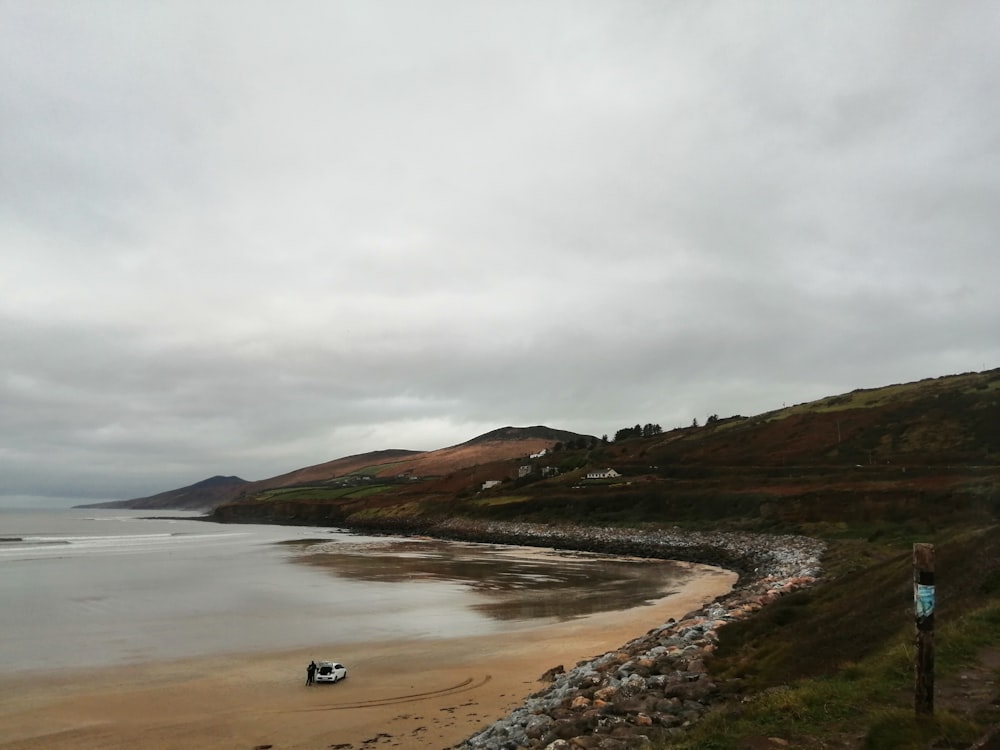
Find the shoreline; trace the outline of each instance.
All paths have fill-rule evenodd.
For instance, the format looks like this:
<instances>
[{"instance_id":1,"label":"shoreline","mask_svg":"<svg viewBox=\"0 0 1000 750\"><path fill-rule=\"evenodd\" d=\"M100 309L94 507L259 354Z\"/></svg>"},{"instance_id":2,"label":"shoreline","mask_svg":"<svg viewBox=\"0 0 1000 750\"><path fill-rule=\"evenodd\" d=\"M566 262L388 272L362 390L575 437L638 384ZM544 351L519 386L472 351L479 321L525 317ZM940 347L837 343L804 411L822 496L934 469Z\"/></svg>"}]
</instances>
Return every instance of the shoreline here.
<instances>
[{"instance_id":1,"label":"shoreline","mask_svg":"<svg viewBox=\"0 0 1000 750\"><path fill-rule=\"evenodd\" d=\"M688 562L725 568L739 574L738 587L754 587L762 580L801 577L817 578L821 572L820 557L826 545L812 537L742 532L691 531L676 527L665 529L542 525L528 522L488 521L454 518L441 521L418 518L373 518L357 521L321 516L326 506L314 506L309 517L285 517L263 506L234 504L219 507L201 520L223 524L251 523L293 526L327 526L357 533L398 536L426 536L446 540L559 549Z\"/></svg>"},{"instance_id":2,"label":"shoreline","mask_svg":"<svg viewBox=\"0 0 1000 750\"><path fill-rule=\"evenodd\" d=\"M0 679L0 750L39 750L43 748L243 748L285 750L328 747L343 750L384 747L501 750L511 747L541 748L560 738L584 747L628 747L652 737L682 732L719 699L705 666L724 624L748 617L776 598L817 581L824 544L808 537L722 532L582 527L453 520L441 522L321 523L347 531L596 552L717 566L712 576L694 579L677 594L648 605L509 633L440 640L342 644L330 650L316 648L216 656L63 674L40 684L39 673ZM348 681L305 689L304 666L311 659L338 659L349 666ZM216 522L297 525L283 518L203 518Z\"/></svg>"},{"instance_id":3,"label":"shoreline","mask_svg":"<svg viewBox=\"0 0 1000 750\"><path fill-rule=\"evenodd\" d=\"M737 576L730 571L699 567L698 573L676 593L649 605L497 635L401 642L376 642L263 653L231 654L55 673L40 671L0 679L0 747L4 750L140 747L156 750L196 747L294 749L384 747L452 747L518 706L543 685L538 681L544 671L559 664L570 665L615 648L636 634L701 607L730 591ZM304 666L310 659L335 658L348 665L349 679L337 684L304 688Z\"/></svg>"},{"instance_id":4,"label":"shoreline","mask_svg":"<svg viewBox=\"0 0 1000 750\"><path fill-rule=\"evenodd\" d=\"M736 572L737 580L731 591L685 614L679 622L672 616L659 626L598 657L578 662L574 668L551 670L552 685L535 693L505 716L454 746L455 750L508 750L512 747L538 749L555 744L593 748L645 747L651 737L680 735L719 701L719 687L712 681L706 665L717 644L719 628L747 618L784 595L812 586L820 578L825 543L812 537L741 532L706 532L665 529L541 525L523 522L498 522L452 519L439 522L416 519L370 520L347 527L368 533L421 534L442 539L546 547L709 564ZM241 506L228 506L227 513Z\"/></svg>"},{"instance_id":5,"label":"shoreline","mask_svg":"<svg viewBox=\"0 0 1000 750\"><path fill-rule=\"evenodd\" d=\"M673 618L613 651L551 675L552 685L536 693L509 714L455 746L455 750L506 750L511 747L541 749L557 741L566 747L611 748L646 747L651 737L676 736L695 723L718 702L718 689L706 666L718 642L718 631L727 624L748 618L783 596L816 583L820 575L825 543L811 537L733 532L696 532L598 527L550 527L533 524L474 523L453 521L439 525L446 538L476 538L505 543L532 544L723 565L739 574L732 590L677 620Z\"/></svg>"}]
</instances>

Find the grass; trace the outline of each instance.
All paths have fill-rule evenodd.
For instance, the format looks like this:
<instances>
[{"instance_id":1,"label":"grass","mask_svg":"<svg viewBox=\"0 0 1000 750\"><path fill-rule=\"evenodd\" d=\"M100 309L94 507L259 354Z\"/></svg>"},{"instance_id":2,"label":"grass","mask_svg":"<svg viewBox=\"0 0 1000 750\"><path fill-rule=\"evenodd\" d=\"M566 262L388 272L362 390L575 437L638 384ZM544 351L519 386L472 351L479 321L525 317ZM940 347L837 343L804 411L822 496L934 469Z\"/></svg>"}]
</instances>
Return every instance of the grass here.
<instances>
[{"instance_id":1,"label":"grass","mask_svg":"<svg viewBox=\"0 0 1000 750\"><path fill-rule=\"evenodd\" d=\"M863 745L864 750L924 750L932 742L941 747L964 747L975 740L979 732L972 723L950 714L940 714L928 717L916 717L912 710L897 708L877 712L871 718L870 727L864 738Z\"/></svg>"},{"instance_id":2,"label":"grass","mask_svg":"<svg viewBox=\"0 0 1000 750\"><path fill-rule=\"evenodd\" d=\"M980 608L967 613L941 629L940 643L936 650L936 665L945 673L952 672L975 663L981 649L986 645L1000 645L1000 602L995 601Z\"/></svg>"},{"instance_id":3,"label":"grass","mask_svg":"<svg viewBox=\"0 0 1000 750\"><path fill-rule=\"evenodd\" d=\"M343 496L353 499L362 498L382 493L393 488L391 485L375 485L355 488Z\"/></svg>"},{"instance_id":4,"label":"grass","mask_svg":"<svg viewBox=\"0 0 1000 750\"><path fill-rule=\"evenodd\" d=\"M934 394L947 389L949 396L966 395L977 392L1000 390L1000 378L996 378L996 370L983 373L973 373L901 384L895 384L876 388L858 389L848 393L779 409L760 416L769 419L779 419L798 414L819 414L851 410L873 408L917 398L927 393Z\"/></svg>"},{"instance_id":5,"label":"grass","mask_svg":"<svg viewBox=\"0 0 1000 750\"><path fill-rule=\"evenodd\" d=\"M711 713L682 740L662 744L661 748L681 750L737 748L747 737L780 737L798 747L819 747L833 738L852 738L851 746L874 750L922 750L932 741L949 746L970 744L985 728L968 717L946 710L938 710L933 717L918 717L913 710L913 673L911 637L900 633L895 641L869 659L843 664L836 674L829 677L804 679L765 690L741 704ZM940 678L954 674L960 666L974 662L975 655L985 642L1000 646L1000 606L994 605L942 630L940 638L944 647L940 652L936 672ZM970 624L975 632L964 631Z\"/></svg>"},{"instance_id":6,"label":"grass","mask_svg":"<svg viewBox=\"0 0 1000 750\"><path fill-rule=\"evenodd\" d=\"M488 507L522 503L529 499L525 496L509 495L501 495L493 497L482 497L471 501L471 505L483 507Z\"/></svg>"},{"instance_id":7,"label":"grass","mask_svg":"<svg viewBox=\"0 0 1000 750\"><path fill-rule=\"evenodd\" d=\"M264 502L276 500L289 501L326 501L347 498L361 498L380 493L390 489L392 485L367 485L362 487L299 487L281 488L265 491L258 496L259 500Z\"/></svg>"},{"instance_id":8,"label":"grass","mask_svg":"<svg viewBox=\"0 0 1000 750\"><path fill-rule=\"evenodd\" d=\"M365 475L372 476L377 476L379 473L406 462L402 460L395 461L379 464L369 465L351 472L346 476L361 476Z\"/></svg>"},{"instance_id":9,"label":"grass","mask_svg":"<svg viewBox=\"0 0 1000 750\"><path fill-rule=\"evenodd\" d=\"M749 620L725 627L720 633L720 647L709 668L730 698L681 738L662 741L658 748L682 750L724 750L745 747L748 737L778 737L800 748L848 747L870 750L912 750L934 747L968 747L997 717L995 708L986 707L980 712L939 705L932 717L917 717L913 708L914 632L909 596L912 572L908 545L897 539L884 546L851 539L832 544L826 561L831 579L810 590L785 597ZM1000 588L995 561L999 544L997 527L954 532L937 546L940 599L938 611L935 676L939 684L976 663L984 647L1000 647Z\"/></svg>"},{"instance_id":10,"label":"grass","mask_svg":"<svg viewBox=\"0 0 1000 750\"><path fill-rule=\"evenodd\" d=\"M414 501L412 502L395 504L384 508L367 508L356 512L351 516L352 520L359 521L365 521L375 519L395 519L416 517L420 515L423 508L421 501Z\"/></svg>"}]
</instances>

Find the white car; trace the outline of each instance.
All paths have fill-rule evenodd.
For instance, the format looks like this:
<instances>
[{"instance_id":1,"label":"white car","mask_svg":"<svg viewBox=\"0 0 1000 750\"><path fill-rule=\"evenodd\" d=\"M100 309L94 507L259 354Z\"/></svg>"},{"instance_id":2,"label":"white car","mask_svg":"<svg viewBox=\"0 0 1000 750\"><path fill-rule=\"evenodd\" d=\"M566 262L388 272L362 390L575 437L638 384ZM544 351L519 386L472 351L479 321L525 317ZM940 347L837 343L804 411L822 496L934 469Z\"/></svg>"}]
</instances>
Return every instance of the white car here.
<instances>
[{"instance_id":1,"label":"white car","mask_svg":"<svg viewBox=\"0 0 1000 750\"><path fill-rule=\"evenodd\" d=\"M316 683L326 682L331 683L335 683L347 677L347 668L340 663L328 661L322 661L317 663L316 673L314 678Z\"/></svg>"}]
</instances>

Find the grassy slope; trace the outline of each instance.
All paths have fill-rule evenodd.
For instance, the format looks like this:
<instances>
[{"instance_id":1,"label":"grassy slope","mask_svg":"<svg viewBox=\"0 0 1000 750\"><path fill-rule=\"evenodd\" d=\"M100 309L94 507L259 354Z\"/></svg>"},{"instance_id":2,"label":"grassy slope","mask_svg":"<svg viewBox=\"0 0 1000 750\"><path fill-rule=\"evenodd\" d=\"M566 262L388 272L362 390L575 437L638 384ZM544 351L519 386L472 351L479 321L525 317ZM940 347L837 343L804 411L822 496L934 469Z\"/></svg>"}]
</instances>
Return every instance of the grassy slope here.
<instances>
[{"instance_id":1,"label":"grassy slope","mask_svg":"<svg viewBox=\"0 0 1000 750\"><path fill-rule=\"evenodd\" d=\"M691 737L667 747L704 748L748 748L748 738L780 737L799 747L923 748L937 740L936 747L965 747L1000 717L995 705L939 705L933 720L917 720L913 710L913 647L911 538L902 537L877 543L855 540L834 540L828 557L829 578L813 589L791 595L763 611L760 616L725 629L711 669L726 690L749 700L732 702L695 730ZM1000 644L1000 528L992 527L943 531L934 537L937 569L938 606L936 615L937 677L942 683L976 660L983 647Z\"/></svg>"}]
</instances>

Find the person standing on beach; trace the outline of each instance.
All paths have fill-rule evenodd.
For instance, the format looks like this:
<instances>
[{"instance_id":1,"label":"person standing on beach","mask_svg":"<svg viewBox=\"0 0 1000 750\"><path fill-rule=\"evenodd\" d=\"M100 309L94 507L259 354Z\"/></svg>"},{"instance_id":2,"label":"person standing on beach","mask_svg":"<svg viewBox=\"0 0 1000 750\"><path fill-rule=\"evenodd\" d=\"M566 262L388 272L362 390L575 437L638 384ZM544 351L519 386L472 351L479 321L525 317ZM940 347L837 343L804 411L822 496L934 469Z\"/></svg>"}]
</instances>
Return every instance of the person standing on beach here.
<instances>
[{"instance_id":1,"label":"person standing on beach","mask_svg":"<svg viewBox=\"0 0 1000 750\"><path fill-rule=\"evenodd\" d=\"M308 686L314 684L315 673L317 668L315 662L311 661L307 667L307 674L306 685Z\"/></svg>"}]
</instances>

